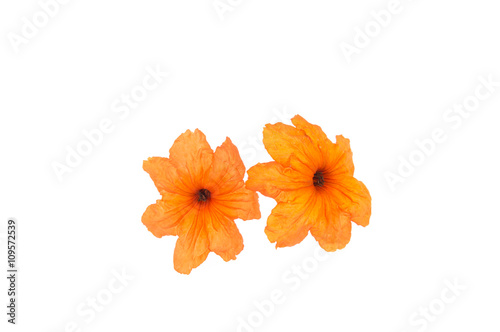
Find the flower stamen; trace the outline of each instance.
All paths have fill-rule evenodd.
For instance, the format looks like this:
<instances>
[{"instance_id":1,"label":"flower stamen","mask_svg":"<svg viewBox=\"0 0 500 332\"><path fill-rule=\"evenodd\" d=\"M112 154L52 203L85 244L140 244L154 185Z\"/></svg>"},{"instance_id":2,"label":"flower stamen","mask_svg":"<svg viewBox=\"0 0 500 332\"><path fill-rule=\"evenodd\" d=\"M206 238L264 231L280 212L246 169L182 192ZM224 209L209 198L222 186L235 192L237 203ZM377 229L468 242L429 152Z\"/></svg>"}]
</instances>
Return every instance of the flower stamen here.
<instances>
[{"instance_id":1,"label":"flower stamen","mask_svg":"<svg viewBox=\"0 0 500 332\"><path fill-rule=\"evenodd\" d=\"M323 186L325 182L323 174L321 171L318 171L314 174L313 179L313 183L315 187L321 187Z\"/></svg>"},{"instance_id":2,"label":"flower stamen","mask_svg":"<svg viewBox=\"0 0 500 332\"><path fill-rule=\"evenodd\" d=\"M211 196L211 194L209 190L205 189L200 189L197 194L198 203L199 202L205 202L209 200Z\"/></svg>"}]
</instances>

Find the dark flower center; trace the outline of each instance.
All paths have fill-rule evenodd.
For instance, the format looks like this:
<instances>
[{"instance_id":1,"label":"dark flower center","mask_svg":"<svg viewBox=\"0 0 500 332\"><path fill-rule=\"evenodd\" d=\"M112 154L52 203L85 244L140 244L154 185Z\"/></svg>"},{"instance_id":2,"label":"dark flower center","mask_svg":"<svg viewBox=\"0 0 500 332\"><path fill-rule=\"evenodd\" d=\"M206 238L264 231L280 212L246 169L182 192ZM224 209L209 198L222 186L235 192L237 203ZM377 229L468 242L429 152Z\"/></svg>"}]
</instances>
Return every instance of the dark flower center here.
<instances>
[{"instance_id":1,"label":"dark flower center","mask_svg":"<svg viewBox=\"0 0 500 332\"><path fill-rule=\"evenodd\" d=\"M323 174L321 171L318 171L314 174L313 179L313 183L315 187L321 187L323 186L325 182Z\"/></svg>"},{"instance_id":2,"label":"dark flower center","mask_svg":"<svg viewBox=\"0 0 500 332\"><path fill-rule=\"evenodd\" d=\"M211 196L211 194L209 190L205 189L200 189L197 194L198 203L199 202L205 202L209 200Z\"/></svg>"}]
</instances>

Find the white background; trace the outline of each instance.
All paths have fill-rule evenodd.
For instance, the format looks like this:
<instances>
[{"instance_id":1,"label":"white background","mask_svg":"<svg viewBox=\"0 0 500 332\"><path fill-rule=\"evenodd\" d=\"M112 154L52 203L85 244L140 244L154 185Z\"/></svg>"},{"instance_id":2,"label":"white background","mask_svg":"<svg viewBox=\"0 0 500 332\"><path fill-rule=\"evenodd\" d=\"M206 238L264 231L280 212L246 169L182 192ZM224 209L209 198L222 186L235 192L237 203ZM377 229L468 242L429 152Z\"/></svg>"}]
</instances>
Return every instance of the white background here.
<instances>
[{"instance_id":1,"label":"white background","mask_svg":"<svg viewBox=\"0 0 500 332\"><path fill-rule=\"evenodd\" d=\"M82 331L312 331L498 331L500 226L498 159L500 87L457 127L443 118L449 108L475 93L481 75L500 82L499 5L491 0L457 1L401 0L401 11L348 62L340 47L342 42L353 44L357 29L374 20L369 12L387 9L389 1L293 1L233 0L232 10L221 17L209 1L69 1L16 52L8 36L22 35L23 25L42 9L36 0L19 0L0 3L0 156L0 232L5 233L7 218L15 217L19 224L19 268L18 325L6 324L7 279L0 281L1 331L72 332L72 321ZM265 222L275 202L260 195L262 220L236 221L246 245L237 260L226 263L214 253L187 277L174 271L172 260L176 237L155 238L141 223L142 212L160 196L141 163L149 156L167 156L174 139L187 129L201 129L214 149L228 136L239 146L246 166L271 159L259 143L263 124L289 119L295 113L321 126L331 139L339 133L351 139L357 178L365 183L373 196L373 213L369 227L354 226L350 245L320 262L313 256L318 244L311 236L295 247L276 250L263 233ZM81 131L96 129L103 118L112 119L115 128L60 182L51 165L65 162L67 146L74 148L85 138ZM112 111L113 101L142 83L148 66L170 72L170 76L124 119ZM418 149L415 140L427 140L438 127L447 135L414 171L392 190L385 177L388 171L398 175L399 157L407 159ZM76 312L89 298L108 294L106 288L123 269L132 279L91 319ZM254 302L267 303L276 291L284 293L280 303L260 314ZM467 287L443 305L442 294L452 297L446 280ZM410 322L422 307L436 313L420 325ZM5 238L0 235L2 270L6 269ZM309 272L291 280L295 267L305 264Z\"/></svg>"}]
</instances>

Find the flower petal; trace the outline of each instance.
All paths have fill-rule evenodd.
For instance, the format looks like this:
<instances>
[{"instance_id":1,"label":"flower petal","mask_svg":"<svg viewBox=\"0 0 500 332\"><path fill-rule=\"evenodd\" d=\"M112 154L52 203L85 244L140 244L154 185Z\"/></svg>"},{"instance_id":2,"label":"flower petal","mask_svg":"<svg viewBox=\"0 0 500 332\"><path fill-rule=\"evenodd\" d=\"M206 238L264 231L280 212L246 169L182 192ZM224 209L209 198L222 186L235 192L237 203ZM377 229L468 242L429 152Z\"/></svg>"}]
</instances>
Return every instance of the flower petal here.
<instances>
[{"instance_id":1,"label":"flower petal","mask_svg":"<svg viewBox=\"0 0 500 332\"><path fill-rule=\"evenodd\" d=\"M206 187L209 190L215 195L222 195L233 191L236 189L243 187L243 180L245 173L245 167L240 157L237 147L233 144L229 138L226 138L225 142L219 147L215 151L212 163L207 180Z\"/></svg>"},{"instance_id":2,"label":"flower petal","mask_svg":"<svg viewBox=\"0 0 500 332\"><path fill-rule=\"evenodd\" d=\"M360 181L350 176L340 176L342 177L337 177L332 180L333 184L327 186L327 190L332 196L332 198L342 211L350 215L351 216L351 220L361 226L368 226L371 213L371 196L365 185Z\"/></svg>"},{"instance_id":3,"label":"flower petal","mask_svg":"<svg viewBox=\"0 0 500 332\"><path fill-rule=\"evenodd\" d=\"M188 197L175 194L165 193L162 199L151 205L147 208L142 217L142 222L155 236L160 238L166 235L177 235L177 226L190 211L194 206L193 198Z\"/></svg>"},{"instance_id":4,"label":"flower petal","mask_svg":"<svg viewBox=\"0 0 500 332\"><path fill-rule=\"evenodd\" d=\"M354 169L353 156L352 151L350 147L350 140L345 138L341 135L336 135L336 142L334 150L332 150L330 154L331 158L328 160L328 164L325 171L331 174L340 175L347 175L352 176L354 173Z\"/></svg>"},{"instance_id":5,"label":"flower petal","mask_svg":"<svg viewBox=\"0 0 500 332\"><path fill-rule=\"evenodd\" d=\"M209 208L210 217L210 221L207 225L209 244L209 249L221 257L226 261L236 259L236 256L243 250L243 239L234 221L227 216L221 213L214 208Z\"/></svg>"},{"instance_id":6,"label":"flower petal","mask_svg":"<svg viewBox=\"0 0 500 332\"><path fill-rule=\"evenodd\" d=\"M212 163L213 155L213 151L207 141L205 136L200 130L196 129L194 133L188 130L177 138L169 151L170 155L169 161L176 167L179 174L180 180L185 186L194 190L201 189Z\"/></svg>"},{"instance_id":7,"label":"flower petal","mask_svg":"<svg viewBox=\"0 0 500 332\"><path fill-rule=\"evenodd\" d=\"M186 220L178 226L179 237L176 243L174 254L174 268L177 272L185 274L190 274L191 270L197 267L205 261L210 251L209 246L208 233L205 226L206 224L206 211L198 206L192 209L186 216Z\"/></svg>"},{"instance_id":8,"label":"flower petal","mask_svg":"<svg viewBox=\"0 0 500 332\"><path fill-rule=\"evenodd\" d=\"M301 242L307 236L311 223L315 222L323 210L316 208L318 197L314 187L307 187L298 190L286 193L286 200L281 196L281 200L272 211L267 221L265 232L270 242L272 243L276 242L276 247L283 247L292 246Z\"/></svg>"},{"instance_id":9,"label":"flower petal","mask_svg":"<svg viewBox=\"0 0 500 332\"><path fill-rule=\"evenodd\" d=\"M319 145L324 141L329 139L323 131L320 126L310 123L301 116L296 114L291 120L295 127L299 129L304 130L306 134L310 137L313 142L314 143Z\"/></svg>"},{"instance_id":10,"label":"flower petal","mask_svg":"<svg viewBox=\"0 0 500 332\"><path fill-rule=\"evenodd\" d=\"M290 167L284 167L280 164L276 162L269 162L267 163L259 163L251 167L248 171L248 179L246 183L246 187L251 190L259 191L264 195L270 197L275 198L284 190L295 190L312 185L312 177L308 177Z\"/></svg>"},{"instance_id":11,"label":"flower petal","mask_svg":"<svg viewBox=\"0 0 500 332\"><path fill-rule=\"evenodd\" d=\"M258 196L256 192L244 188L242 183L242 187L230 193L224 194L223 195L217 194L212 197L211 205L213 205L217 210L233 220L238 218L244 220L259 219L261 216L258 200Z\"/></svg>"},{"instance_id":12,"label":"flower petal","mask_svg":"<svg viewBox=\"0 0 500 332\"><path fill-rule=\"evenodd\" d=\"M264 127L263 135L263 142L266 149L273 159L285 167L290 167L306 175L312 176L320 166L321 154L317 146L316 147L304 131L282 123L268 124Z\"/></svg>"},{"instance_id":13,"label":"flower petal","mask_svg":"<svg viewBox=\"0 0 500 332\"><path fill-rule=\"evenodd\" d=\"M212 194L211 203L222 213L232 219L240 218L244 220L260 218L260 213L258 201L258 195L253 191L244 188L244 183L243 178L245 174L245 167L240 157L237 147L233 144L228 137L221 146L217 148L214 154L214 158L206 187Z\"/></svg>"},{"instance_id":14,"label":"flower petal","mask_svg":"<svg viewBox=\"0 0 500 332\"><path fill-rule=\"evenodd\" d=\"M143 168L150 176L159 192L162 193L166 192L182 194L187 195L191 195L189 188L179 181L179 176L176 168L172 164L168 158L158 157L151 157L143 162Z\"/></svg>"},{"instance_id":15,"label":"flower petal","mask_svg":"<svg viewBox=\"0 0 500 332\"><path fill-rule=\"evenodd\" d=\"M351 236L351 230L352 224L348 215L344 213L337 208L328 203L324 204L325 212L325 217L317 220L310 229L311 234L318 242L323 249L329 252L344 248L349 243Z\"/></svg>"},{"instance_id":16,"label":"flower petal","mask_svg":"<svg viewBox=\"0 0 500 332\"><path fill-rule=\"evenodd\" d=\"M297 115L292 118L292 123L299 129L304 131L311 140L318 148L321 152L322 159L320 168L325 171L329 171L338 174L347 174L352 176L354 171L354 166L352 158L352 152L350 148L349 140L340 135L336 136L337 140L335 144L329 139L323 131L320 126L312 124L307 121L300 115Z\"/></svg>"}]
</instances>

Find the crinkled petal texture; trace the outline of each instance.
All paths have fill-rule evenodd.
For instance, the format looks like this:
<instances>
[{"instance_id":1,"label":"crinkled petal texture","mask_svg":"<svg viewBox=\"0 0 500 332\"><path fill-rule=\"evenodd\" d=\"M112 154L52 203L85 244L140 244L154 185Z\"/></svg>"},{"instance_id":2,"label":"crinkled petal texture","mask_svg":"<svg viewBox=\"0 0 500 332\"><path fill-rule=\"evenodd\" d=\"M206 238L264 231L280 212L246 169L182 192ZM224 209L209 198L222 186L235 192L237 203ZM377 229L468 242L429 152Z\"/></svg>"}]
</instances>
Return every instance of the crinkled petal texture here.
<instances>
[{"instance_id":1,"label":"crinkled petal texture","mask_svg":"<svg viewBox=\"0 0 500 332\"><path fill-rule=\"evenodd\" d=\"M191 270L204 262L210 252L214 252L226 261L234 259L243 250L243 239L234 221L238 218L245 220L260 218L260 213L257 193L246 188L244 183L245 167L236 148L229 138L213 152L201 131L197 130L193 132L188 130L177 139L170 150L170 158L153 157L143 162L143 168L150 176L162 197L147 208L142 217L142 223L157 237L168 235L178 236L174 254L174 267L179 273L189 274Z\"/></svg>"},{"instance_id":2,"label":"crinkled petal texture","mask_svg":"<svg viewBox=\"0 0 500 332\"><path fill-rule=\"evenodd\" d=\"M344 248L350 242L352 221L361 226L367 226L371 215L371 196L365 185L353 177L354 167L349 140L341 136L336 136L336 143L331 142L319 126L311 124L297 114L292 120L293 126L280 123L266 125L263 133L264 137L263 141L267 151L275 161L267 163L259 163L248 170L247 188L261 193L276 200L277 204L268 219L265 232L269 240L278 247L292 246L301 242L310 232L324 250L331 251ZM322 182L313 180L320 177Z\"/></svg>"}]
</instances>

